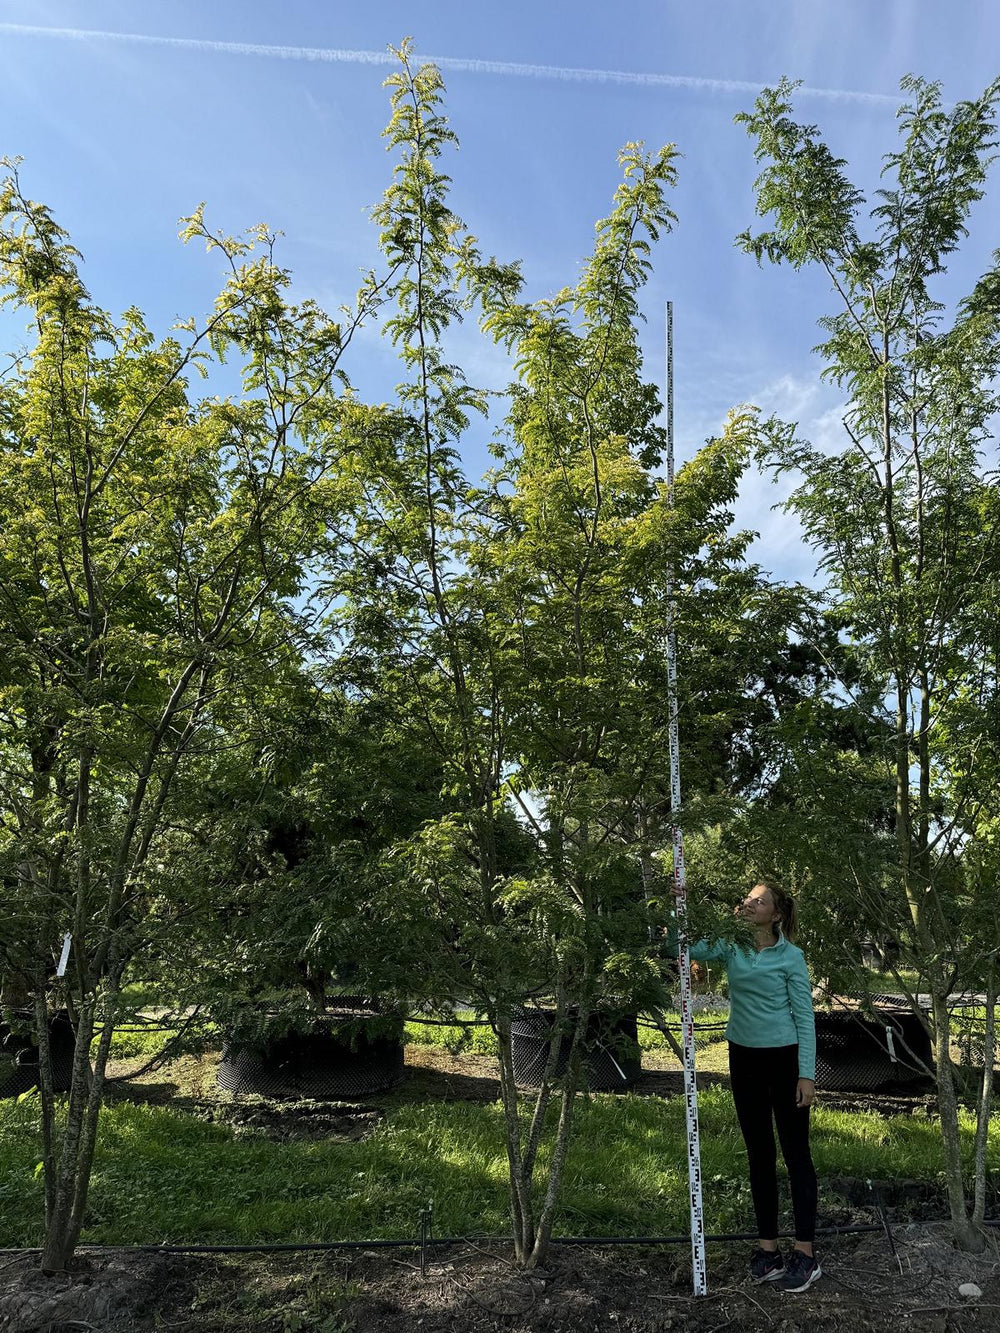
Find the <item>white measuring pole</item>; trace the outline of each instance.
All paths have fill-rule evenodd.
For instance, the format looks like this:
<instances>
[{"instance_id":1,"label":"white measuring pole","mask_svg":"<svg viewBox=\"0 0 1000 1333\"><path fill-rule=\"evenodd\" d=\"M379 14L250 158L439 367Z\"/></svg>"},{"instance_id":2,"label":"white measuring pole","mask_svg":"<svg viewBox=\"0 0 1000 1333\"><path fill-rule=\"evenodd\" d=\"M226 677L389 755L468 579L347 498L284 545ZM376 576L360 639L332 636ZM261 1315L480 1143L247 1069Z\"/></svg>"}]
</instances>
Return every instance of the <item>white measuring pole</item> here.
<instances>
[{"instance_id":1,"label":"white measuring pole","mask_svg":"<svg viewBox=\"0 0 1000 1333\"><path fill-rule=\"evenodd\" d=\"M687 930L687 903L682 829L675 823L672 828L674 888L679 941L679 964L688 1160L690 1217L694 1295L707 1294L707 1282L693 1014L693 1000ZM672 570L668 587L667 667L671 813L676 816L681 801L677 691L676 604ZM673 302L666 303L666 403L668 500L672 507L674 502Z\"/></svg>"}]
</instances>

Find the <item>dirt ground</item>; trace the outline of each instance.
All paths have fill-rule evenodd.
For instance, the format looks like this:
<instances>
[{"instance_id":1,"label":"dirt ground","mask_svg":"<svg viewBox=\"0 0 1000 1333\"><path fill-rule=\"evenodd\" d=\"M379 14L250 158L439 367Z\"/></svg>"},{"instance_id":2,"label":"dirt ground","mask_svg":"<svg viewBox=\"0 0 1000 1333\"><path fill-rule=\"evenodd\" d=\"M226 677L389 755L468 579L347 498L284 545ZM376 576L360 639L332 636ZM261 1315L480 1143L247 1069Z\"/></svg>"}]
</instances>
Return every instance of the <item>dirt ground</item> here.
<instances>
[{"instance_id":1,"label":"dirt ground","mask_svg":"<svg viewBox=\"0 0 1000 1333\"><path fill-rule=\"evenodd\" d=\"M5 1333L68 1333L72 1330L137 1333L166 1328L178 1333L449 1333L665 1333L669 1330L716 1333L729 1328L756 1333L872 1333L894 1327L920 1333L969 1333L1000 1328L1000 1248L977 1258L956 1253L939 1225L914 1224L895 1232L896 1258L883 1234L835 1235L818 1248L825 1275L808 1293L793 1295L751 1283L745 1272L746 1247L717 1245L710 1247L708 1296L692 1296L688 1248L554 1247L548 1270L528 1275L517 1270L505 1249L468 1244L433 1252L424 1275L415 1250L335 1251L319 1254L191 1255L88 1251L80 1254L70 1275L43 1279L27 1255L0 1260L0 1329ZM981 1297L964 1300L957 1288L970 1280L981 1289Z\"/></svg>"},{"instance_id":2,"label":"dirt ground","mask_svg":"<svg viewBox=\"0 0 1000 1333\"><path fill-rule=\"evenodd\" d=\"M145 1063L142 1059L124 1060L109 1064L108 1103L125 1100L167 1105L178 1109L225 1118L261 1101L278 1108L283 1104L268 1099L245 1096L236 1098L216 1085L217 1051L200 1056L184 1056L135 1079L133 1072ZM405 1080L389 1092L369 1095L365 1100L373 1107L448 1100L493 1103L501 1097L497 1060L467 1052L456 1057L440 1046L407 1046ZM646 1055L640 1081L629 1089L632 1094L665 1097L683 1094L683 1074L669 1056ZM700 1088L728 1082L727 1075L707 1070L698 1075ZM291 1108L305 1103L290 1103Z\"/></svg>"}]
</instances>

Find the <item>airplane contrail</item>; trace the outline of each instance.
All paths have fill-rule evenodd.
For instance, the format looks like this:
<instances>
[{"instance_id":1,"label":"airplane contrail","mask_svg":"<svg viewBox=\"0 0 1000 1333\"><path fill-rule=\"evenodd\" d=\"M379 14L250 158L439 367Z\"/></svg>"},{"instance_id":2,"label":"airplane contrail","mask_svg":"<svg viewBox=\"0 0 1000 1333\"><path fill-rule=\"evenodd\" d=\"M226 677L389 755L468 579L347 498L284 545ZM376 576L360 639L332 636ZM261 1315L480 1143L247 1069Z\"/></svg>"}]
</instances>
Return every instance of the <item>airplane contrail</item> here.
<instances>
[{"instance_id":1,"label":"airplane contrail","mask_svg":"<svg viewBox=\"0 0 1000 1333\"><path fill-rule=\"evenodd\" d=\"M374 65L395 65L396 59L392 52L304 46L276 45L9 23L0 23L0 34L87 42L91 41L156 46L212 53L298 61ZM462 57L421 55L421 60L455 72L578 83L599 83L646 88L674 88L717 93L759 93L766 83L688 75L546 65ZM895 106L898 98L886 94L801 85L796 95L826 99Z\"/></svg>"}]
</instances>

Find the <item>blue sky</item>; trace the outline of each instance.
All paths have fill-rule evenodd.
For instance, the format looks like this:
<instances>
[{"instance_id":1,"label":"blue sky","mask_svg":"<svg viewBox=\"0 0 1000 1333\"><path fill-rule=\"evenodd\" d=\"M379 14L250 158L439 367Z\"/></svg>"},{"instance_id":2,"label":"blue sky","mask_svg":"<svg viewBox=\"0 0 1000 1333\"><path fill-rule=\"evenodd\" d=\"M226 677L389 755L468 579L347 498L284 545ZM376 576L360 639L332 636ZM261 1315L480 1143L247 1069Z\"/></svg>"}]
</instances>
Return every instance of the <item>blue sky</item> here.
<instances>
[{"instance_id":1,"label":"blue sky","mask_svg":"<svg viewBox=\"0 0 1000 1333\"><path fill-rule=\"evenodd\" d=\"M717 429L730 405L749 399L799 420L804 432L835 446L839 419L837 395L819 383L815 319L832 305L825 283L816 274L760 269L733 247L734 235L753 221L751 144L732 116L752 105L755 89L786 74L805 83L796 112L817 123L864 190L875 189L880 156L894 145L899 80L908 70L942 80L947 100L978 94L1000 70L1000 6L982 0L624 0L616 6L558 0L396 2L131 0L0 0L0 152L22 155L25 189L50 205L85 256L85 277L96 299L113 310L139 304L160 333L176 318L206 311L222 276L216 261L177 242L177 219L206 199L209 222L233 232L263 219L286 233L280 253L300 291L334 307L353 295L361 269L376 261L375 232L366 214L387 183L390 166L379 137L387 116L385 47L411 33L419 55L442 59L449 115L462 147L448 167L454 181L452 204L489 252L523 260L530 295L545 296L575 278L617 181L616 151L624 141L676 142L683 155L673 203L679 224L660 244L644 302L649 375L661 378L664 301L675 301L677 448L681 458ZM749 478L738 517L762 532L756 558L784 576L805 576L812 565L788 519L771 513L771 485ZM975 213L972 234L952 272L958 291L975 280L1000 235L996 192ZM375 337L366 339L351 370L361 393L387 398L399 374ZM455 348L474 380L497 386L506 379L506 364L468 327ZM469 445L469 471L485 467L484 434Z\"/></svg>"}]
</instances>

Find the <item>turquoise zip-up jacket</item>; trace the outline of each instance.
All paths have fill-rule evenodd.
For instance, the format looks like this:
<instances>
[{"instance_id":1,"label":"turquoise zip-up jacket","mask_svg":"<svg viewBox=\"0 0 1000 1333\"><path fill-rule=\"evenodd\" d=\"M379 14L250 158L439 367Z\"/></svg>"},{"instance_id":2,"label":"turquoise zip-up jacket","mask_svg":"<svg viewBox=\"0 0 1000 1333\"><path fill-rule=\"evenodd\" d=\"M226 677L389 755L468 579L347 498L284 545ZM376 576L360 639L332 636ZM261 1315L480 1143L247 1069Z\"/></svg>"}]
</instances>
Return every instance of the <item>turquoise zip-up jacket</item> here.
<instances>
[{"instance_id":1,"label":"turquoise zip-up jacket","mask_svg":"<svg viewBox=\"0 0 1000 1333\"><path fill-rule=\"evenodd\" d=\"M761 1048L798 1044L799 1078L815 1079L815 1022L809 973L802 951L780 934L775 944L759 951L749 950L730 942L701 940L689 946L691 960L719 962L726 966L729 980L730 1016L726 1031L727 1039L739 1045Z\"/></svg>"}]
</instances>

